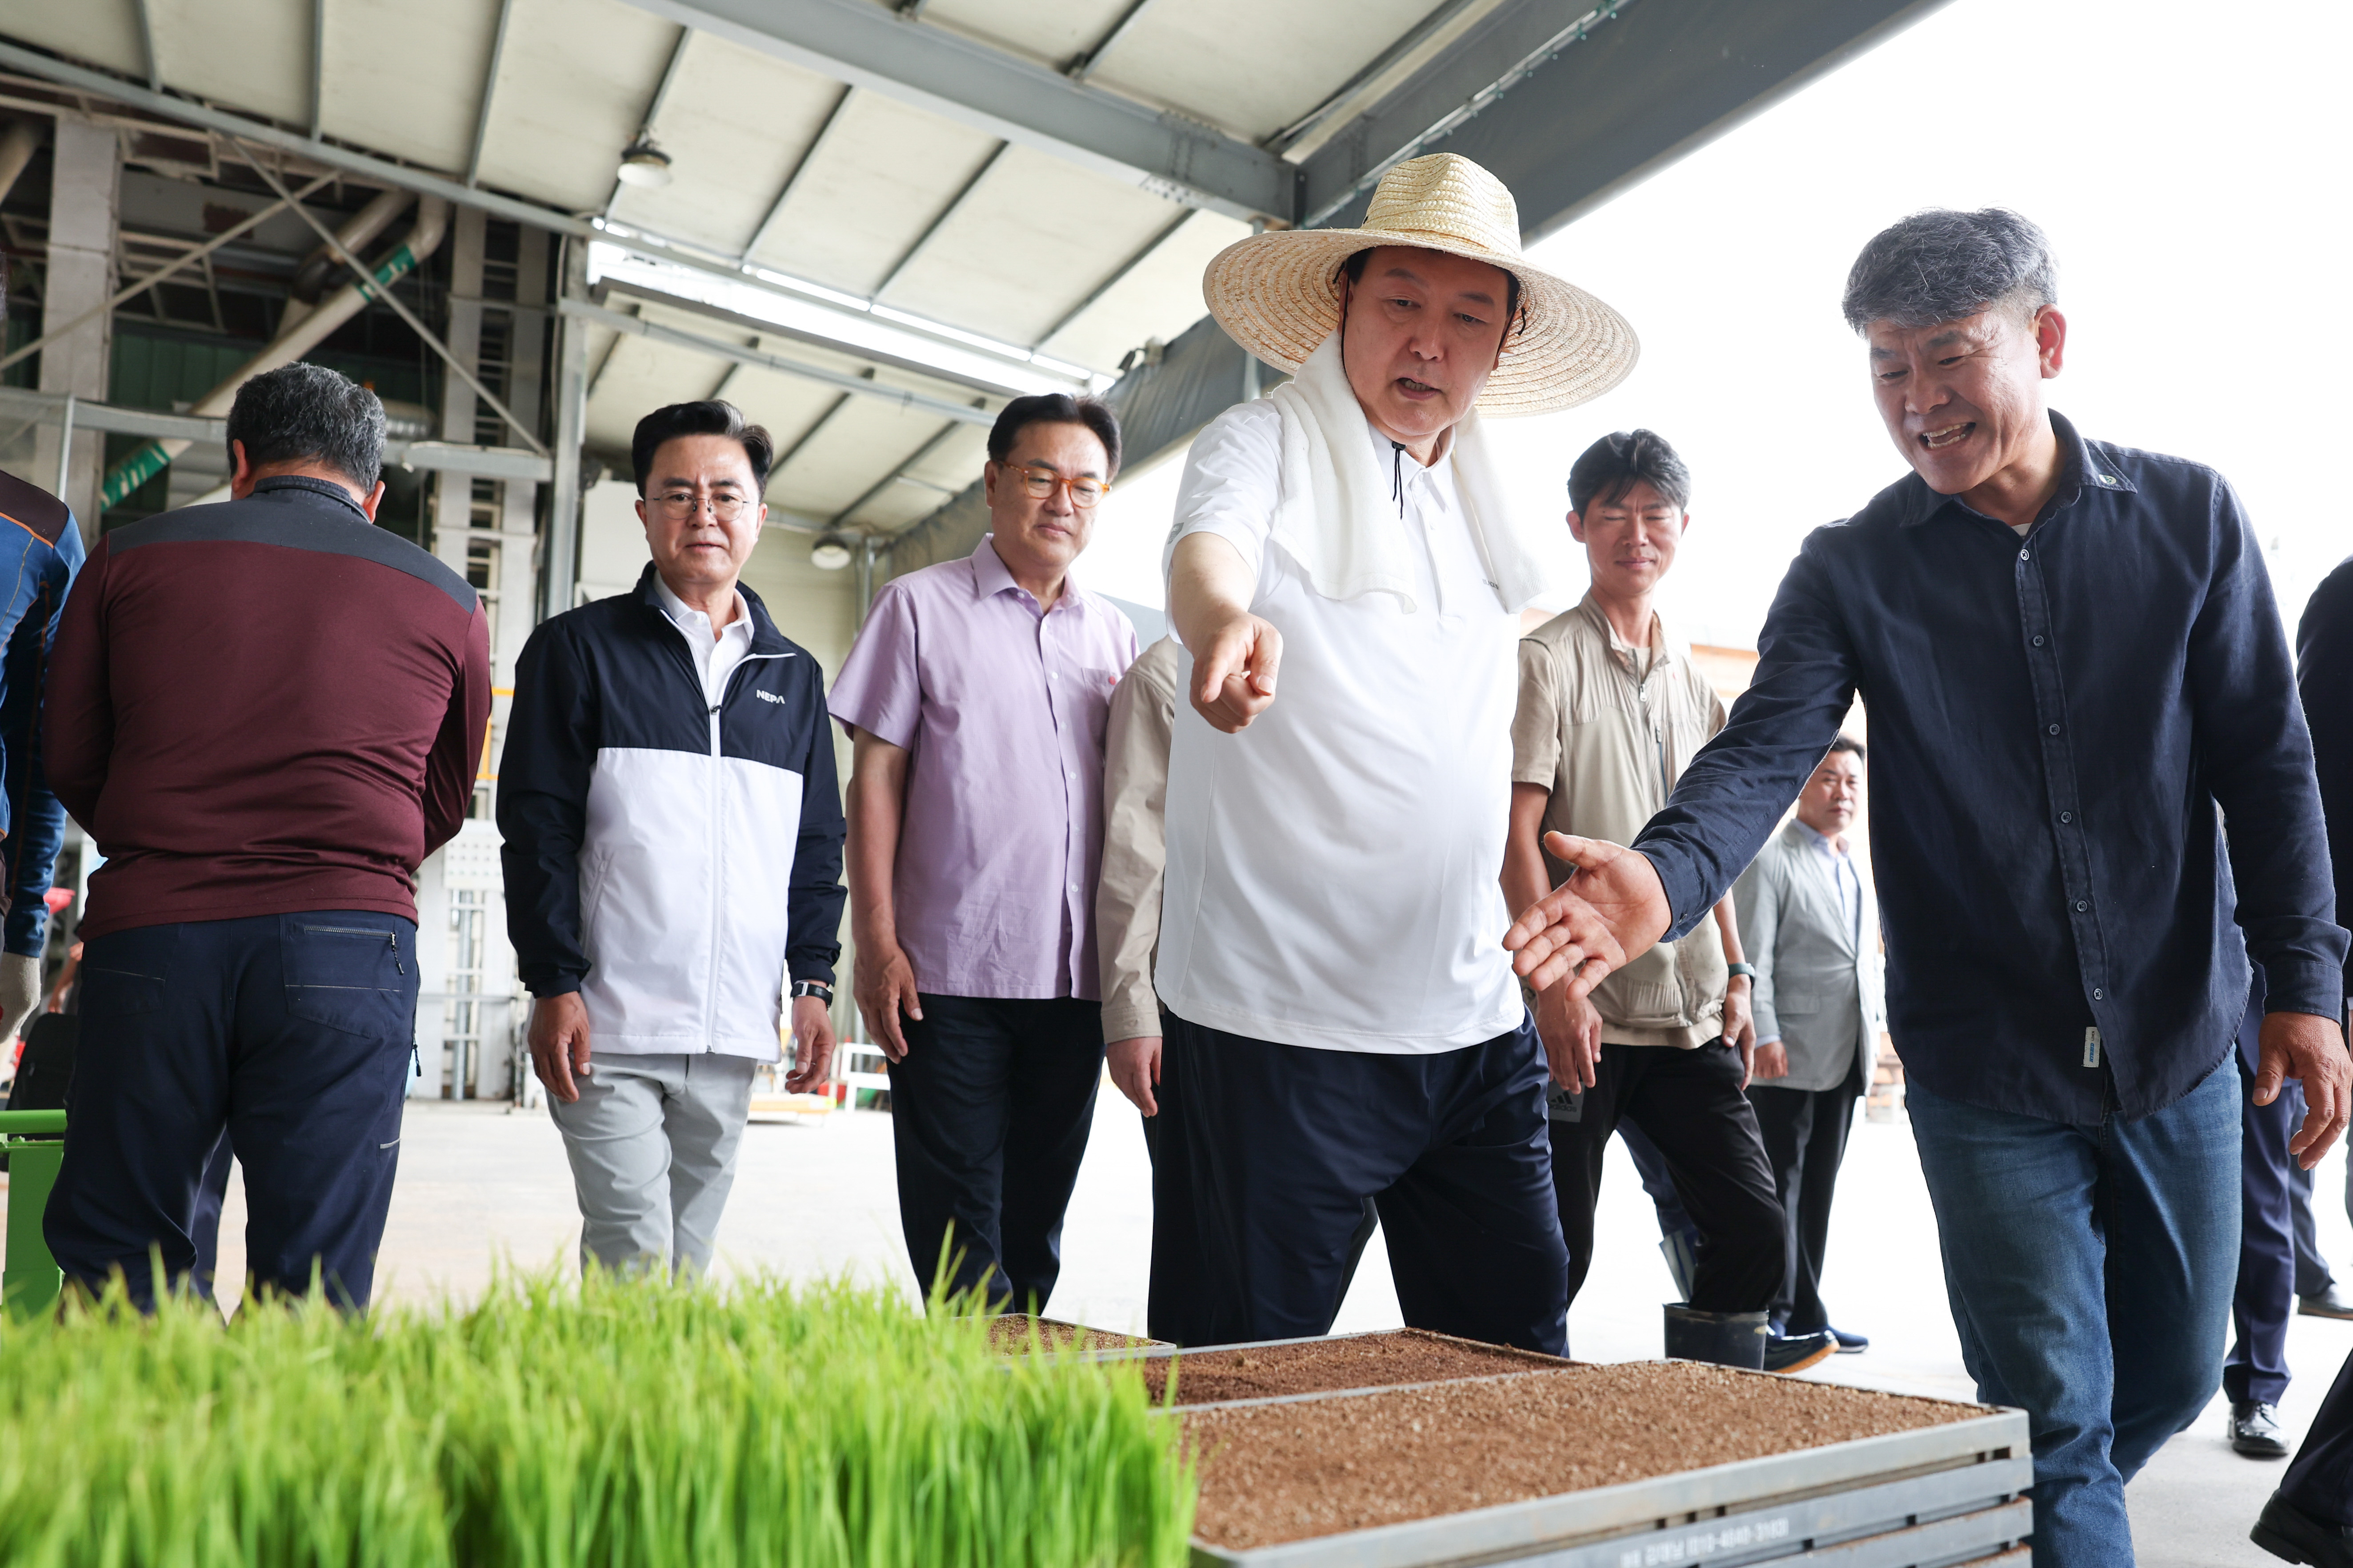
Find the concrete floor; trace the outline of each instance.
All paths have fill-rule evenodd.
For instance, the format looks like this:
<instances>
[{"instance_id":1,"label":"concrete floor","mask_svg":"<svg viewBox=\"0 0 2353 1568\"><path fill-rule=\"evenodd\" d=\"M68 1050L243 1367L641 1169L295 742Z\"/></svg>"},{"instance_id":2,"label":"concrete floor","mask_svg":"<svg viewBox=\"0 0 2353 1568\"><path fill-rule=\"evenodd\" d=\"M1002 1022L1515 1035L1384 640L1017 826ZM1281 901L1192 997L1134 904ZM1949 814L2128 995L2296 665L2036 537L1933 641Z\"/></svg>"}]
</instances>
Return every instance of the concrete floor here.
<instances>
[{"instance_id":1,"label":"concrete floor","mask_svg":"<svg viewBox=\"0 0 2353 1568\"><path fill-rule=\"evenodd\" d=\"M411 1101L379 1280L379 1297L413 1301L480 1291L500 1258L528 1266L571 1258L578 1226L560 1142L543 1111L509 1114L503 1106ZM1841 1326L1873 1337L1867 1353L1835 1358L1807 1376L1894 1390L1971 1398L1943 1292L1933 1221L1906 1123L1858 1123L1845 1170L1824 1292ZM756 1123L747 1131L738 1178L719 1237L723 1268L808 1277L843 1273L915 1290L896 1224L889 1116L860 1111L809 1123ZM1136 1117L1107 1086L1065 1235L1066 1270L1050 1308L1055 1316L1118 1331L1143 1329L1150 1227L1148 1171ZM2221 1568L2276 1563L2245 1537L2281 1467L2234 1456L2221 1437L2225 1406L2221 1400L2161 1454L2129 1490L2138 1561L2147 1568ZM1620 1149L1613 1145L1590 1279L1571 1317L1571 1347L1581 1360L1651 1358L1661 1352L1660 1304L1671 1291L1651 1210ZM2298 1437L2353 1342L2353 1324L2299 1317L2291 1333L2290 1360L2298 1375L2282 1413L2292 1436ZM1337 1321L1341 1331L1394 1326L1399 1320L1385 1257L1373 1247ZM2353 1277L2353 1232L2341 1204L2345 1153L2335 1153L2320 1175L2322 1247ZM223 1278L241 1272L241 1193L233 1186L223 1237Z\"/></svg>"}]
</instances>

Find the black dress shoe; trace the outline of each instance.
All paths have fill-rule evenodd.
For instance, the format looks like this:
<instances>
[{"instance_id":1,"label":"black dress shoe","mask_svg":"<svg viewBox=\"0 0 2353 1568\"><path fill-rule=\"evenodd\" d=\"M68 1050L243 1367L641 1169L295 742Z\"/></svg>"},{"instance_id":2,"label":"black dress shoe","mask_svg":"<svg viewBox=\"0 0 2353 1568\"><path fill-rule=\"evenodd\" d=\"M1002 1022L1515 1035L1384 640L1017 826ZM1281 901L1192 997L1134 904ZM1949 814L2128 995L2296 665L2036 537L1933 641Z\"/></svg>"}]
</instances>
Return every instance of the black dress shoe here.
<instances>
[{"instance_id":1,"label":"black dress shoe","mask_svg":"<svg viewBox=\"0 0 2353 1568\"><path fill-rule=\"evenodd\" d=\"M2291 1452L2277 1426L2275 1405L2256 1400L2233 1401L2228 1421L2228 1436L2233 1450L2245 1457L2263 1458L2284 1458Z\"/></svg>"},{"instance_id":2,"label":"black dress shoe","mask_svg":"<svg viewBox=\"0 0 2353 1568\"><path fill-rule=\"evenodd\" d=\"M2353 1530L2317 1518L2295 1506L2275 1491L2263 1507L2258 1521L2250 1531L2250 1540L2274 1555L2293 1563L2309 1564L2313 1568L2353 1568Z\"/></svg>"},{"instance_id":3,"label":"black dress shoe","mask_svg":"<svg viewBox=\"0 0 2353 1568\"><path fill-rule=\"evenodd\" d=\"M2297 1314L2341 1320L2353 1320L2353 1294L2349 1294L2341 1287L2333 1283L2320 1294L2298 1297Z\"/></svg>"},{"instance_id":4,"label":"black dress shoe","mask_svg":"<svg viewBox=\"0 0 2353 1568\"><path fill-rule=\"evenodd\" d=\"M1839 1352L1839 1342L1831 1331L1826 1329L1810 1334L1774 1336L1767 1343L1762 1368L1768 1373L1788 1373L1803 1371Z\"/></svg>"}]
</instances>

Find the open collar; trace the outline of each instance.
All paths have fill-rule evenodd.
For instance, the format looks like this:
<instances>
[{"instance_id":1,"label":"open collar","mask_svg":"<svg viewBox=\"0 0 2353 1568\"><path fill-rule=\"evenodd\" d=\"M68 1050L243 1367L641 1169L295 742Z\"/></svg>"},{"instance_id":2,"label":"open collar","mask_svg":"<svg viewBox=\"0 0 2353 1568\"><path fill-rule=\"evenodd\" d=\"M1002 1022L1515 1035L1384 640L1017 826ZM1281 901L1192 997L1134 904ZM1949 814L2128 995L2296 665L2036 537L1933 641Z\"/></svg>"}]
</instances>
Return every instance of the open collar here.
<instances>
[{"instance_id":1,"label":"open collar","mask_svg":"<svg viewBox=\"0 0 2353 1568\"><path fill-rule=\"evenodd\" d=\"M2037 521L2051 517L2074 504L2087 489L2119 494L2137 493L2128 475L2094 449L2066 417L2052 409L2048 414L2062 454L2062 470L2059 487ZM1897 483L1897 526L1913 527L1926 522L1949 504L1978 516L1957 497L1935 493L1915 471Z\"/></svg>"},{"instance_id":2,"label":"open collar","mask_svg":"<svg viewBox=\"0 0 2353 1568\"><path fill-rule=\"evenodd\" d=\"M750 652L754 655L772 656L792 652L791 645L783 637L756 592L739 581L735 590L743 605L749 613L752 634ZM655 565L649 560L632 594L649 613L660 617L665 626L676 626L662 602L662 594L668 591Z\"/></svg>"},{"instance_id":3,"label":"open collar","mask_svg":"<svg viewBox=\"0 0 2353 1568\"><path fill-rule=\"evenodd\" d=\"M1004 592L1016 592L1034 606L1036 599L1016 581L994 548L994 532L984 533L969 559L973 568L976 600L986 600ZM1079 587L1073 574L1066 572L1055 606L1041 613L1056 613L1066 605L1075 612L1087 608L1086 596Z\"/></svg>"}]
</instances>

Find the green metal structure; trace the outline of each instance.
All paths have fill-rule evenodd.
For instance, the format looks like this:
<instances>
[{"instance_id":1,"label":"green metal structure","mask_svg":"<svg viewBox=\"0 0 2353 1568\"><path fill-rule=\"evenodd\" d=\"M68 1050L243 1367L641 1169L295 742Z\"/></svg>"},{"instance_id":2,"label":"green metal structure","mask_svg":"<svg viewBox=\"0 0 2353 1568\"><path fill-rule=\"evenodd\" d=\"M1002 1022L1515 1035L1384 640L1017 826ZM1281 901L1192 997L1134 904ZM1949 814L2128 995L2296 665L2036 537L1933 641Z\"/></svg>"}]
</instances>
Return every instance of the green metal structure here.
<instances>
[{"instance_id":1,"label":"green metal structure","mask_svg":"<svg viewBox=\"0 0 2353 1568\"><path fill-rule=\"evenodd\" d=\"M7 1154L8 1182L5 1263L0 1269L0 1297L9 1320L21 1321L46 1314L53 1309L61 1290L61 1272L47 1247L42 1230L43 1215L60 1167L63 1144L52 1139L66 1130L67 1116L64 1110L0 1111L0 1144Z\"/></svg>"}]
</instances>

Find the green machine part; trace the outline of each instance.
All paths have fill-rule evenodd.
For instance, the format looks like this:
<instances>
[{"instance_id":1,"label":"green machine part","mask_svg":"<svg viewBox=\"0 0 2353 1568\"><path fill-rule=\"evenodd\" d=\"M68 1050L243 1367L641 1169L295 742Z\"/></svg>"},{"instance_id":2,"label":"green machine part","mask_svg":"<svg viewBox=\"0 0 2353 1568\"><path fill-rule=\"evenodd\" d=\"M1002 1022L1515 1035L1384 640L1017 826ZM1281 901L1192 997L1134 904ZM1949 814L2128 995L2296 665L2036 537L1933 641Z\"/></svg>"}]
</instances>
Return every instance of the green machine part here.
<instances>
[{"instance_id":1,"label":"green machine part","mask_svg":"<svg viewBox=\"0 0 2353 1568\"><path fill-rule=\"evenodd\" d=\"M62 1287L61 1272L47 1245L43 1231L43 1215L62 1162L62 1142L31 1141L31 1135L63 1133L68 1121L63 1110L0 1112L0 1132L8 1158L8 1192L5 1262L0 1268L0 1295L9 1319L24 1321L52 1310Z\"/></svg>"}]
</instances>

